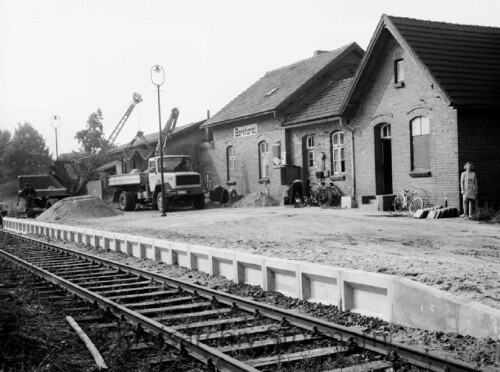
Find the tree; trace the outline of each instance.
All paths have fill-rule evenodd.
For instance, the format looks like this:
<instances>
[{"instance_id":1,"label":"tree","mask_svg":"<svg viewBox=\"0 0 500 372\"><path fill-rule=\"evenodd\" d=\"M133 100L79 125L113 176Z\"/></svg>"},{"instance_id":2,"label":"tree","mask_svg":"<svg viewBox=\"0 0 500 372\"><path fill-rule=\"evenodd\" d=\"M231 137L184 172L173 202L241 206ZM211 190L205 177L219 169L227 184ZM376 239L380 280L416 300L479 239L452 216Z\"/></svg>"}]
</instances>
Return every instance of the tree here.
<instances>
[{"instance_id":1,"label":"tree","mask_svg":"<svg viewBox=\"0 0 500 372\"><path fill-rule=\"evenodd\" d=\"M98 110L90 115L87 121L87 128L76 133L75 137L82 146L82 149L87 153L95 153L105 145L106 141L103 137L103 125L102 123L103 117L101 109L96 109Z\"/></svg>"},{"instance_id":2,"label":"tree","mask_svg":"<svg viewBox=\"0 0 500 372\"><path fill-rule=\"evenodd\" d=\"M7 175L8 173L8 169L7 165L8 165L4 160L4 155L5 153L11 137L11 133L7 130L0 130L0 182L4 182L8 179Z\"/></svg>"},{"instance_id":3,"label":"tree","mask_svg":"<svg viewBox=\"0 0 500 372\"><path fill-rule=\"evenodd\" d=\"M46 172L48 167L52 164L52 157L41 134L28 123L22 124L19 123L11 140L8 144L3 157L3 163L6 167L8 177L13 178L23 174L38 174Z\"/></svg>"}]
</instances>

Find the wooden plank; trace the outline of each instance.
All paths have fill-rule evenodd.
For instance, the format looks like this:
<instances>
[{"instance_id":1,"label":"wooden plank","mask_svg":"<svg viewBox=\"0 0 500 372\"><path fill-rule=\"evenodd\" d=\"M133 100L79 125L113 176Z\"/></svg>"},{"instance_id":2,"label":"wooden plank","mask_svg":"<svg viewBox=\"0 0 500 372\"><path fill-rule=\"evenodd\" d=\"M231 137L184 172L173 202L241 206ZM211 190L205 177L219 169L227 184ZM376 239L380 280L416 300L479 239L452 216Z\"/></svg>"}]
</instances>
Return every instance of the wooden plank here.
<instances>
[{"instance_id":1,"label":"wooden plank","mask_svg":"<svg viewBox=\"0 0 500 372\"><path fill-rule=\"evenodd\" d=\"M137 310L138 313L142 314L146 314L159 313L177 311L190 310L200 308L207 308L211 306L213 304L210 302L197 302L199 303L194 303L185 305L181 305L166 307L157 308L149 309Z\"/></svg>"},{"instance_id":2,"label":"wooden plank","mask_svg":"<svg viewBox=\"0 0 500 372\"><path fill-rule=\"evenodd\" d=\"M330 370L324 372L371 372L382 371L387 369L392 368L391 364L387 362L383 361L375 361L366 363L354 366L346 367Z\"/></svg>"},{"instance_id":3,"label":"wooden plank","mask_svg":"<svg viewBox=\"0 0 500 372\"><path fill-rule=\"evenodd\" d=\"M155 286L146 286L142 287L132 288L122 289L118 289L109 291L105 291L101 292L102 291L95 291L98 293L103 296L107 297L110 294L116 294L129 293L138 291L142 291L144 292L142 293L147 293L143 291L149 290L154 290L159 288Z\"/></svg>"},{"instance_id":4,"label":"wooden plank","mask_svg":"<svg viewBox=\"0 0 500 372\"><path fill-rule=\"evenodd\" d=\"M92 280L99 277L117 275L122 274L117 270L106 270L108 271L93 272L95 271L89 272L91 271L87 272L77 273L73 275L67 275L66 274L65 279L74 281L79 280Z\"/></svg>"},{"instance_id":5,"label":"wooden plank","mask_svg":"<svg viewBox=\"0 0 500 372\"><path fill-rule=\"evenodd\" d=\"M85 344L87 348L93 357L97 365L99 370L107 370L108 368L103 359L100 353L90 339L77 323L71 316L67 316L66 319L70 325L77 333L80 338Z\"/></svg>"},{"instance_id":6,"label":"wooden plank","mask_svg":"<svg viewBox=\"0 0 500 372\"><path fill-rule=\"evenodd\" d=\"M186 297L181 297L165 299L161 300L151 301L146 301L144 302L127 304L126 307L131 309L139 307L145 307L153 305L157 305L159 306L177 303L181 302L185 302L194 300L194 297L190 296L184 296Z\"/></svg>"},{"instance_id":7,"label":"wooden plank","mask_svg":"<svg viewBox=\"0 0 500 372\"><path fill-rule=\"evenodd\" d=\"M67 260L63 260L48 264L45 262L41 265L40 266L45 268L50 267L51 269L60 268L62 269L75 267L82 266L88 266L92 264L91 262L87 261L83 261L79 259L70 260L66 259Z\"/></svg>"},{"instance_id":8,"label":"wooden plank","mask_svg":"<svg viewBox=\"0 0 500 372\"><path fill-rule=\"evenodd\" d=\"M138 294L126 295L108 296L107 298L111 300L115 300L120 299L120 300L135 299L153 297L170 295L178 293L178 290L167 290L169 291L164 291L150 292Z\"/></svg>"},{"instance_id":9,"label":"wooden plank","mask_svg":"<svg viewBox=\"0 0 500 372\"><path fill-rule=\"evenodd\" d=\"M261 358L245 361L245 363L249 365L254 367L258 367L267 366L279 363L287 363L301 360L314 358L337 354L343 352L347 350L346 348L336 347L329 347L325 348L315 349L305 351L286 354L275 355L268 357Z\"/></svg>"},{"instance_id":10,"label":"wooden plank","mask_svg":"<svg viewBox=\"0 0 500 372\"><path fill-rule=\"evenodd\" d=\"M251 320L251 319L244 317L236 317L238 318L217 319L219 320L205 321L197 322L184 324L171 327L172 328L178 330L185 330L189 329L196 328L210 327L224 324L233 323L238 323L246 321Z\"/></svg>"},{"instance_id":11,"label":"wooden plank","mask_svg":"<svg viewBox=\"0 0 500 372\"><path fill-rule=\"evenodd\" d=\"M103 275L98 275L91 277L85 277L69 279L73 282L76 283L90 283L88 284L96 283L100 283L101 279L117 280L130 275L127 273L110 272L108 273L103 273Z\"/></svg>"},{"instance_id":12,"label":"wooden plank","mask_svg":"<svg viewBox=\"0 0 500 372\"><path fill-rule=\"evenodd\" d=\"M253 334L264 333L271 331L276 330L276 325L266 325L264 326L258 326L245 328L234 330L229 330L214 332L206 333L197 335L197 339L200 341L205 341L227 337L232 337L230 336L239 337L243 337L247 335Z\"/></svg>"},{"instance_id":13,"label":"wooden plank","mask_svg":"<svg viewBox=\"0 0 500 372\"><path fill-rule=\"evenodd\" d=\"M238 342L234 344L216 348L220 351L224 353L247 350L272 346L279 345L285 345L320 339L320 337L315 337L310 335L304 334L297 334L297 335L282 337L271 337L267 339L263 340L259 340L250 342Z\"/></svg>"},{"instance_id":14,"label":"wooden plank","mask_svg":"<svg viewBox=\"0 0 500 372\"><path fill-rule=\"evenodd\" d=\"M101 280L91 282L86 281L80 285L83 286L94 286L99 285L104 286L110 284L116 284L118 279L120 283L127 283L136 281L139 279L136 277L130 277L126 278L116 278Z\"/></svg>"},{"instance_id":15,"label":"wooden plank","mask_svg":"<svg viewBox=\"0 0 500 372\"><path fill-rule=\"evenodd\" d=\"M213 310L208 310L197 312L193 312L185 314L166 315L158 317L154 317L153 319L160 322L163 321L179 320L193 318L200 318L214 316L218 316L230 313L233 309L217 309Z\"/></svg>"},{"instance_id":16,"label":"wooden plank","mask_svg":"<svg viewBox=\"0 0 500 372\"><path fill-rule=\"evenodd\" d=\"M130 283L126 282L127 283L119 283L107 285L98 286L84 287L88 290L92 291L101 292L105 290L109 292L115 289L123 289L128 288L139 287L143 285L147 285L152 283L148 280L144 280L142 281L138 281Z\"/></svg>"}]
</instances>

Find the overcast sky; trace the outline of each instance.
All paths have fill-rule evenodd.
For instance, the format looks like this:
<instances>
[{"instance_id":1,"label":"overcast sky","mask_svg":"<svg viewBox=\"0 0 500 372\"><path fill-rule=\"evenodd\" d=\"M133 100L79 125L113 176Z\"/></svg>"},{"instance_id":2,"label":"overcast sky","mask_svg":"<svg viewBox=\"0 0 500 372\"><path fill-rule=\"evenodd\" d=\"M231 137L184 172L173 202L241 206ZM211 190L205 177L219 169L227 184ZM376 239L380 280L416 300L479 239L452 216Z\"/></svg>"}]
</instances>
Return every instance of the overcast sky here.
<instances>
[{"instance_id":1,"label":"overcast sky","mask_svg":"<svg viewBox=\"0 0 500 372\"><path fill-rule=\"evenodd\" d=\"M129 142L139 129L149 134L158 131L158 114L156 88L150 81L150 68L157 63L164 67L166 80L161 92L162 126L174 106L180 109L178 126L205 119L209 109L213 115L267 72L312 56L315 50L332 50L355 41L365 50L382 14L446 22L500 27L500 0L426 0L414 1L390 0L345 1L333 0L251 0L247 1L203 0L182 1L152 0L0 0L0 129L8 129L13 134L18 123L29 122L42 134L55 158L55 134L51 124L51 115L60 115L61 125L58 131L59 153L79 150L74 133L84 128L89 115L100 107L103 112L105 137L108 137L128 107L134 92L142 94L144 101L137 106L117 140L121 144Z\"/></svg>"}]
</instances>

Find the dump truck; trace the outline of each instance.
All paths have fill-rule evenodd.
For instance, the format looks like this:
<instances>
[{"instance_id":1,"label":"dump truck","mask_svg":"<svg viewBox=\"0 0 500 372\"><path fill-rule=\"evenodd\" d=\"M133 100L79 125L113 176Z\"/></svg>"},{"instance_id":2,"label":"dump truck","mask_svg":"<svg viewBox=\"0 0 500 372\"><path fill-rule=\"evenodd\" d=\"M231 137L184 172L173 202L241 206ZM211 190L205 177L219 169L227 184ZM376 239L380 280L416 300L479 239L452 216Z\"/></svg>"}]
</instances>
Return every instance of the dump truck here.
<instances>
[{"instance_id":1,"label":"dump truck","mask_svg":"<svg viewBox=\"0 0 500 372\"><path fill-rule=\"evenodd\" d=\"M163 164L163 172L165 196L165 211L174 206L191 206L197 209L203 209L205 205L205 194L209 191L201 183L201 175L193 170L191 159L189 155L163 155L163 163L158 155L148 160L148 168L142 172L136 169L127 174L108 176L108 186L113 192L113 201L118 203L122 211L134 211L137 205L150 206L154 209L162 210L161 173L161 168Z\"/></svg>"}]
</instances>

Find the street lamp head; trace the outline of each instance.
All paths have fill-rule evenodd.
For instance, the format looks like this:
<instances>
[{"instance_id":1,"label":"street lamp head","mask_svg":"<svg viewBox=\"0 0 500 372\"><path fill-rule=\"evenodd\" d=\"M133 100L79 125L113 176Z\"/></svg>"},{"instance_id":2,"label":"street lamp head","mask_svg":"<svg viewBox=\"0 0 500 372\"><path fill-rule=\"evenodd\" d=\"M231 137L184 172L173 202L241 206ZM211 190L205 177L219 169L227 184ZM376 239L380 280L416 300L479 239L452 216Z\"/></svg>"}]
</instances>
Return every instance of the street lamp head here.
<instances>
[{"instance_id":1,"label":"street lamp head","mask_svg":"<svg viewBox=\"0 0 500 372\"><path fill-rule=\"evenodd\" d=\"M60 117L58 115L54 115L52 116L51 117L51 123L52 127L56 129L59 128L60 124Z\"/></svg>"},{"instance_id":2,"label":"street lamp head","mask_svg":"<svg viewBox=\"0 0 500 372\"><path fill-rule=\"evenodd\" d=\"M151 69L151 79L153 84L157 86L162 86L165 80L164 70L162 66L158 65L154 65Z\"/></svg>"}]
</instances>

